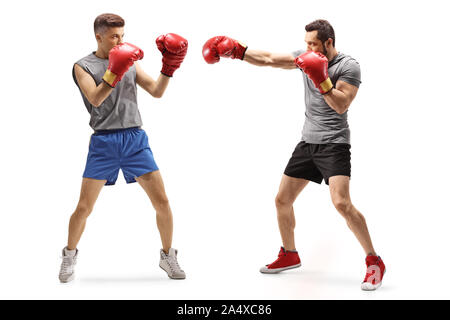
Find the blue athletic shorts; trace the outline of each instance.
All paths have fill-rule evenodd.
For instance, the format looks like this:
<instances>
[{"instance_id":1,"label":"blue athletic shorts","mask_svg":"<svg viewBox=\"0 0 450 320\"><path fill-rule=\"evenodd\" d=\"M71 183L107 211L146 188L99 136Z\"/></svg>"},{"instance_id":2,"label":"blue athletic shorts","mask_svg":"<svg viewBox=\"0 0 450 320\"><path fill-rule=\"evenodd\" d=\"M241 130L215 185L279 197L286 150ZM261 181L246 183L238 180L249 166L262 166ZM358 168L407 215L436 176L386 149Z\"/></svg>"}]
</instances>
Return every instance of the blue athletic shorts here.
<instances>
[{"instance_id":1,"label":"blue athletic shorts","mask_svg":"<svg viewBox=\"0 0 450 320\"><path fill-rule=\"evenodd\" d=\"M144 130L139 128L129 128L125 129L101 131L92 134L89 145L89 151L86 166L82 177L108 181L104 185L114 185L118 177L119 169L122 169L124 177L127 183L131 183L136 182L135 178L152 171L160 170L156 164L148 142L148 137Z\"/></svg>"}]
</instances>

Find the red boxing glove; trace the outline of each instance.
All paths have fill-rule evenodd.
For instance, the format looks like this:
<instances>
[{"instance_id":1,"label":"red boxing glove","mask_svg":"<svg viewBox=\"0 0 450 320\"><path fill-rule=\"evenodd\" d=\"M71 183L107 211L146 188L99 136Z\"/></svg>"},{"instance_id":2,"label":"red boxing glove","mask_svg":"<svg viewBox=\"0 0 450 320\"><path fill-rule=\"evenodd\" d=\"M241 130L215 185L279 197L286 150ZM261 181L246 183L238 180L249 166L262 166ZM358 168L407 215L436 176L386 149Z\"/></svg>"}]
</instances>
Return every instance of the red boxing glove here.
<instances>
[{"instance_id":1,"label":"red boxing glove","mask_svg":"<svg viewBox=\"0 0 450 320\"><path fill-rule=\"evenodd\" d=\"M162 61L163 65L162 68L161 73L171 78L176 69L178 69L183 61L188 49L188 41L182 37L176 34L172 33L167 33L169 34L159 36L156 40L157 47L161 52L163 56Z\"/></svg>"},{"instance_id":2,"label":"red boxing glove","mask_svg":"<svg viewBox=\"0 0 450 320\"><path fill-rule=\"evenodd\" d=\"M295 64L304 71L307 75L313 82L316 88L320 90L321 94L324 94L330 91L334 87L329 77L328 72L328 60L323 54L319 52L308 51L295 58Z\"/></svg>"},{"instance_id":3,"label":"red boxing glove","mask_svg":"<svg viewBox=\"0 0 450 320\"><path fill-rule=\"evenodd\" d=\"M243 60L247 46L243 44L238 41L225 36L217 36L210 39L204 44L202 53L204 58L207 63L211 64L216 63L220 61L220 57L229 57L233 59L239 59Z\"/></svg>"},{"instance_id":4,"label":"red boxing glove","mask_svg":"<svg viewBox=\"0 0 450 320\"><path fill-rule=\"evenodd\" d=\"M142 50L136 46L129 43L122 43L112 48L109 53L109 64L106 72L103 77L103 81L107 83L110 87L115 87L117 83L121 80L123 76L134 63L134 62L143 58L144 54Z\"/></svg>"}]
</instances>

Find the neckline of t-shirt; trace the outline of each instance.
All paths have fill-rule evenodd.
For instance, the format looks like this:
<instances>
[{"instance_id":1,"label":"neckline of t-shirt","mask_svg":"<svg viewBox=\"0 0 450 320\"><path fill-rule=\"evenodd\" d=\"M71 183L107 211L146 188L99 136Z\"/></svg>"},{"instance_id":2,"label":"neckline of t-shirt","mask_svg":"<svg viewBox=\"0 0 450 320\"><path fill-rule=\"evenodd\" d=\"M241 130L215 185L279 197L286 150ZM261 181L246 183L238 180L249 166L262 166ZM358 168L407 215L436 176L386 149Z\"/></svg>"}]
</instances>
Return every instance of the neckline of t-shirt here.
<instances>
[{"instance_id":1,"label":"neckline of t-shirt","mask_svg":"<svg viewBox=\"0 0 450 320\"><path fill-rule=\"evenodd\" d=\"M97 56L96 57L96 53L95 55L96 51L93 51L92 54L94 57L100 60L104 61L107 60L105 61L109 60L105 58L101 58Z\"/></svg>"},{"instance_id":2,"label":"neckline of t-shirt","mask_svg":"<svg viewBox=\"0 0 450 320\"><path fill-rule=\"evenodd\" d=\"M338 52L333 58L330 62L329 60L329 66L335 63L333 62L338 58L336 57L340 56L344 54L340 52Z\"/></svg>"}]
</instances>

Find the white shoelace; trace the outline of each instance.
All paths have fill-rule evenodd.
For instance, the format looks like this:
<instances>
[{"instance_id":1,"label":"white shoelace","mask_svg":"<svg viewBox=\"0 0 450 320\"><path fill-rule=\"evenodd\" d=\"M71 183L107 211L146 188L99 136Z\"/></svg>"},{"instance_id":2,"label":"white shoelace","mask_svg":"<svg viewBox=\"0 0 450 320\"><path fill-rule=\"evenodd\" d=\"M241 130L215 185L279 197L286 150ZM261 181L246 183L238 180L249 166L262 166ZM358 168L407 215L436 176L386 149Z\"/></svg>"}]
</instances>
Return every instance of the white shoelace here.
<instances>
[{"instance_id":1,"label":"white shoelace","mask_svg":"<svg viewBox=\"0 0 450 320\"><path fill-rule=\"evenodd\" d=\"M165 257L168 263L170 269L174 272L180 272L181 270L181 269L176 258L176 256L173 256L165 255Z\"/></svg>"},{"instance_id":2,"label":"white shoelace","mask_svg":"<svg viewBox=\"0 0 450 320\"><path fill-rule=\"evenodd\" d=\"M68 256L63 256L62 259L63 259L62 264L62 268L61 272L66 273L67 273L72 270L70 269L72 268L74 263L74 259Z\"/></svg>"}]
</instances>

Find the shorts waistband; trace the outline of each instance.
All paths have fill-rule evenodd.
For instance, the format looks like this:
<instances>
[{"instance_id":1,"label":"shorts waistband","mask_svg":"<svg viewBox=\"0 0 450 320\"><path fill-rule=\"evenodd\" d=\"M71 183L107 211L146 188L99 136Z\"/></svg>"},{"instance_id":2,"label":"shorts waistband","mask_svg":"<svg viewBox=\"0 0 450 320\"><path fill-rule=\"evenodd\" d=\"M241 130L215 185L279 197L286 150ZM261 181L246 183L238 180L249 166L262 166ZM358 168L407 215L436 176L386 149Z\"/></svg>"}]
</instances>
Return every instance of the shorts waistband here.
<instances>
[{"instance_id":1,"label":"shorts waistband","mask_svg":"<svg viewBox=\"0 0 450 320\"><path fill-rule=\"evenodd\" d=\"M122 132L126 131L130 131L140 129L142 128L139 126L137 127L132 127L120 129L101 130L96 130L94 131L94 135L102 135L106 134Z\"/></svg>"}]
</instances>

